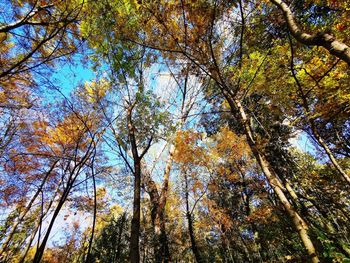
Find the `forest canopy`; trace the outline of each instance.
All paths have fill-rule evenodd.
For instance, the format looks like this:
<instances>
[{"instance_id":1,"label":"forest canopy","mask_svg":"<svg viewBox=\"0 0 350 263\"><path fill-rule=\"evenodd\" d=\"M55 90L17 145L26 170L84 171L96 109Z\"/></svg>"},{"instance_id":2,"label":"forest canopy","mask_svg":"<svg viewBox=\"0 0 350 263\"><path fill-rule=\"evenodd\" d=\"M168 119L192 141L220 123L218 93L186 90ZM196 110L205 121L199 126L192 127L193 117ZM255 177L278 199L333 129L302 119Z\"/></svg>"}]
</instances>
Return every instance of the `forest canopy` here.
<instances>
[{"instance_id":1,"label":"forest canopy","mask_svg":"<svg viewBox=\"0 0 350 263\"><path fill-rule=\"evenodd\" d=\"M193 262L350 262L350 0L91 0L0 0L0 262L35 263Z\"/></svg>"}]
</instances>

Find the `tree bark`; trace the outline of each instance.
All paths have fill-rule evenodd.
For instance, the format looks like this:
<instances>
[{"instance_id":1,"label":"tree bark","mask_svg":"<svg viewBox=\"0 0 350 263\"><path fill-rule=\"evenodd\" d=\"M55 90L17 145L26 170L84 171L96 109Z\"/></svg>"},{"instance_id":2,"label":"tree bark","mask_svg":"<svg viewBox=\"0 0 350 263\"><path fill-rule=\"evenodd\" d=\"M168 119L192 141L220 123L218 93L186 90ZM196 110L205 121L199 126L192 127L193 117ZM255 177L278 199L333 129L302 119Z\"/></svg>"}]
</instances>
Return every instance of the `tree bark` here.
<instances>
[{"instance_id":1,"label":"tree bark","mask_svg":"<svg viewBox=\"0 0 350 263\"><path fill-rule=\"evenodd\" d=\"M169 181L173 158L176 149L174 145L171 145L169 152L169 156L166 162L166 166L164 172L163 183L160 195L155 182L151 179L150 175L145 174L145 178L144 183L147 189L148 194L149 194L152 207L151 210L151 217L152 225L154 230L155 238L155 262L170 262L171 259L165 225L165 208L167 200L169 187Z\"/></svg>"},{"instance_id":2,"label":"tree bark","mask_svg":"<svg viewBox=\"0 0 350 263\"><path fill-rule=\"evenodd\" d=\"M350 179L349 175L345 172L339 164L332 152L328 146L319 133L313 120L308 118L312 132L316 140L320 146L324 149L326 153L333 165L339 173L348 184L350 184Z\"/></svg>"},{"instance_id":3,"label":"tree bark","mask_svg":"<svg viewBox=\"0 0 350 263\"><path fill-rule=\"evenodd\" d=\"M293 63L294 54L293 49L291 43L291 53L292 57L291 62L291 71L298 88L298 92L301 98L301 104L305 111L305 118L306 120L309 124L313 135L319 145L323 148L330 160L333 165L338 172L349 185L350 183L350 177L342 168L334 156L332 152L325 141L323 139L318 130L313 117L311 117L307 116L311 113L309 105L307 96L304 91L301 84L298 79L295 73L294 68L294 61Z\"/></svg>"},{"instance_id":4,"label":"tree bark","mask_svg":"<svg viewBox=\"0 0 350 263\"><path fill-rule=\"evenodd\" d=\"M155 228L158 238L160 245L160 251L155 251L163 256L161 262L165 263L170 261L171 259L168 245L168 241L166 232L165 223L165 208L167 200L168 195L169 181L173 158L175 151L175 146L171 145L168 158L165 169L164 174L164 179L160 197L159 198L159 204L154 222L155 224Z\"/></svg>"},{"instance_id":5,"label":"tree bark","mask_svg":"<svg viewBox=\"0 0 350 263\"><path fill-rule=\"evenodd\" d=\"M249 146L258 163L269 182L274 191L279 199L283 205L286 211L292 220L295 227L299 235L310 258L311 262L315 263L320 262L316 253L315 248L308 234L308 225L297 212L291 204L287 198L284 192L284 187L277 175L273 172L266 158L261 151L258 146L253 136L253 133L249 123L249 121L244 109L239 100L229 100L230 105L232 109L238 109L239 115L240 120L243 125Z\"/></svg>"},{"instance_id":6,"label":"tree bark","mask_svg":"<svg viewBox=\"0 0 350 263\"><path fill-rule=\"evenodd\" d=\"M171 259L168 244L168 242L165 225L165 209L166 199L159 195L157 187L155 182L151 178L147 171L144 175L144 182L145 188L150 197L151 207L151 218L152 226L154 234L154 248L155 262L169 262ZM161 194L165 194L163 192L164 189L166 195L167 195L168 189L165 190L164 185L165 183L167 186L169 178L166 176L164 176L163 186ZM170 174L170 168L169 171Z\"/></svg>"},{"instance_id":7,"label":"tree bark","mask_svg":"<svg viewBox=\"0 0 350 263\"><path fill-rule=\"evenodd\" d=\"M189 236L190 236L191 248L193 253L195 257L196 262L199 263L205 262L202 258L198 248L197 243L195 237L193 225L193 219L192 215L190 211L189 204L189 198L188 185L188 181L187 176L185 171L184 175L185 179L185 192L186 212L186 216L188 224Z\"/></svg>"},{"instance_id":8,"label":"tree bark","mask_svg":"<svg viewBox=\"0 0 350 263\"><path fill-rule=\"evenodd\" d=\"M139 160L134 160L134 178L133 211L133 215L131 223L131 227L130 248L130 262L135 263L139 263L140 259L139 248L140 222L140 206L141 194L140 196L141 190L140 192L141 186L141 168Z\"/></svg>"},{"instance_id":9,"label":"tree bark","mask_svg":"<svg viewBox=\"0 0 350 263\"><path fill-rule=\"evenodd\" d=\"M171 257L169 249L168 240L166 232L165 223L166 217L165 212L165 208L167 200L169 189L169 184L170 174L172 166L174 154L176 150L175 145L171 144L169 151L169 154L164 172L163 183L160 194L159 193L155 182L151 179L150 175L145 176L145 184L147 187L147 191L150 196L150 200L152 205L151 219L155 235L155 255L156 253L155 261L160 263L162 262L166 263L171 261ZM180 130L184 123L187 118L187 114L184 109L184 102L182 108L182 117L180 123ZM184 90L184 95L186 92ZM185 101L185 98L182 99Z\"/></svg>"},{"instance_id":10,"label":"tree bark","mask_svg":"<svg viewBox=\"0 0 350 263\"><path fill-rule=\"evenodd\" d=\"M307 33L302 32L295 21L293 13L289 7L284 1L280 0L271 0L271 2L277 6L283 13L289 29L293 37L299 42L306 45L313 46L321 46L325 48L333 55L344 61L350 66L350 47L336 39L334 36L329 33L321 32L311 35Z\"/></svg>"},{"instance_id":11,"label":"tree bark","mask_svg":"<svg viewBox=\"0 0 350 263\"><path fill-rule=\"evenodd\" d=\"M135 263L139 263L140 261L139 241L140 231L140 210L141 204L140 206L141 196L141 159L138 152L135 134L135 128L132 121L132 111L135 104L131 104L127 111L128 133L130 141L132 154L134 163L134 169L133 173L134 177L133 203L133 215L131 223L130 249L130 262Z\"/></svg>"}]
</instances>

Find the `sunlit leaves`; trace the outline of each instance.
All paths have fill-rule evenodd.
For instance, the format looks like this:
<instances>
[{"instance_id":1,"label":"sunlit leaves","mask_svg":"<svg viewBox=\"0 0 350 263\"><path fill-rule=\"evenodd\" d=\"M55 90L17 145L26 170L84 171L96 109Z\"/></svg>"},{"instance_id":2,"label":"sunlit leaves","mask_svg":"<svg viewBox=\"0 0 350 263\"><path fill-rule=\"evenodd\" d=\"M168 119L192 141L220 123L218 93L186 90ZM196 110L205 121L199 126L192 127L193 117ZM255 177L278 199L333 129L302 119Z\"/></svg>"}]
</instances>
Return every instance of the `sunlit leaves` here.
<instances>
[{"instance_id":1,"label":"sunlit leaves","mask_svg":"<svg viewBox=\"0 0 350 263\"><path fill-rule=\"evenodd\" d=\"M79 95L87 100L87 102L92 103L98 103L106 94L110 89L110 84L106 79L102 79L97 82L97 83L93 81L91 82L86 82L84 85L84 89L83 89L79 91Z\"/></svg>"},{"instance_id":2,"label":"sunlit leaves","mask_svg":"<svg viewBox=\"0 0 350 263\"><path fill-rule=\"evenodd\" d=\"M206 159L205 151L198 143L202 135L198 133L190 131L186 131L182 132L177 132L177 134L174 143L176 148L176 152L174 155L174 160L177 162L182 163L186 165L200 165L206 162L205 157Z\"/></svg>"}]
</instances>

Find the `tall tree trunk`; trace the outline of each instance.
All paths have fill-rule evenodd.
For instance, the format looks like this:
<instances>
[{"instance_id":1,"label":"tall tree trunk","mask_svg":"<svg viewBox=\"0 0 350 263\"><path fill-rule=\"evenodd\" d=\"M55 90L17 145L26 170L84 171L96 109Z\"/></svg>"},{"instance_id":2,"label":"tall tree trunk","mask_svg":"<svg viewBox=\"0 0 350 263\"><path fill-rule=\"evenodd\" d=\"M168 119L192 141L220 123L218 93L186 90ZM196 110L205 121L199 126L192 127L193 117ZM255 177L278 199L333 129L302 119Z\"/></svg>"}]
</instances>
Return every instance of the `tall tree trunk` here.
<instances>
[{"instance_id":1,"label":"tall tree trunk","mask_svg":"<svg viewBox=\"0 0 350 263\"><path fill-rule=\"evenodd\" d=\"M130 142L132 155L134 163L133 168L134 181L133 198L133 215L131 223L130 249L130 262L135 263L139 263L140 261L139 241L140 231L140 224L141 202L141 159L139 155L137 145L135 133L135 128L133 124L132 117L132 111L136 103L135 101L127 110L128 134Z\"/></svg>"},{"instance_id":2,"label":"tall tree trunk","mask_svg":"<svg viewBox=\"0 0 350 263\"><path fill-rule=\"evenodd\" d=\"M169 249L168 240L166 232L165 222L166 218L165 212L165 208L168 196L169 188L169 184L170 174L172 166L174 154L176 149L174 144L171 144L169 151L169 155L166 164L163 179L163 183L160 194L154 181L152 180L150 175L145 175L145 184L147 187L147 191L150 196L150 199L152 206L151 220L155 235L155 252L156 256L155 261L157 262L162 262L166 263L171 261L171 257ZM182 117L180 122L179 129L183 128L183 125L187 118L188 112L187 110L184 114L184 105L182 105Z\"/></svg>"},{"instance_id":3,"label":"tall tree trunk","mask_svg":"<svg viewBox=\"0 0 350 263\"><path fill-rule=\"evenodd\" d=\"M165 208L168 196L169 188L169 182L170 174L172 166L174 154L176 150L175 145L171 142L168 159L167 158L163 179L163 184L159 194L159 192L155 183L151 178L151 176L146 176L145 185L147 185L149 195L152 206L151 210L152 210L151 216L152 224L155 235L155 252L156 256L155 261L160 263L162 262L166 263L171 261L171 257L169 249L168 240L166 232L165 221L166 221ZM187 70L186 73L183 86L182 86L177 82L182 92L181 119L179 123L178 130L181 130L194 104L195 100L194 101L192 97L187 104L186 101L188 88L189 70Z\"/></svg>"},{"instance_id":4,"label":"tall tree trunk","mask_svg":"<svg viewBox=\"0 0 350 263\"><path fill-rule=\"evenodd\" d=\"M205 262L202 258L198 248L197 243L195 237L193 223L193 219L192 215L190 211L189 202L189 196L188 183L188 179L185 171L184 175L185 179L185 192L186 212L186 216L188 224L189 236L190 236L191 248L194 254L196 262L199 263Z\"/></svg>"},{"instance_id":5,"label":"tall tree trunk","mask_svg":"<svg viewBox=\"0 0 350 263\"><path fill-rule=\"evenodd\" d=\"M167 160L166 165L164 172L163 183L160 195L157 188L155 182L151 178L149 174L145 174L145 178L144 183L146 187L147 191L150 196L151 206L151 216L152 226L154 231L155 237L155 262L170 262L171 257L168 244L168 240L166 232L165 221L166 220L165 213L165 208L167 200L169 187L169 181L173 158L175 151L175 146L171 145L169 152L169 156Z\"/></svg>"},{"instance_id":6,"label":"tall tree trunk","mask_svg":"<svg viewBox=\"0 0 350 263\"><path fill-rule=\"evenodd\" d=\"M139 153L137 140L135 132L136 130L133 121L133 110L137 103L137 99L134 102L128 105L126 114L127 120L128 133L133 161L133 168L128 164L129 168L131 169L134 176L133 202L133 214L131 224L130 249L129 254L130 262L135 263L139 263L140 261L139 239L140 235L140 229L141 207L141 180L142 160L144 156L150 148L153 136L151 136L146 147Z\"/></svg>"},{"instance_id":7,"label":"tall tree trunk","mask_svg":"<svg viewBox=\"0 0 350 263\"><path fill-rule=\"evenodd\" d=\"M56 219L64 204L69 194L73 187L78 175L79 175L81 170L86 163L92 152L90 151L93 144L93 142L91 142L82 158L81 159L78 163L76 163L72 170L69 172L69 176L67 180L67 184L65 188L54 212L50 222L43 240L40 245L35 254L33 261L33 263L40 263L49 237L54 224ZM69 167L70 163L68 163L67 168ZM38 245L40 241L41 240L38 240Z\"/></svg>"},{"instance_id":8,"label":"tall tree trunk","mask_svg":"<svg viewBox=\"0 0 350 263\"><path fill-rule=\"evenodd\" d=\"M305 112L305 117L310 126L313 135L317 142L324 150L335 168L347 183L350 184L350 177L342 168L334 156L332 152L325 141L323 139L318 130L313 117L311 117L307 116L311 113L309 105L307 96L304 91L301 84L298 79L295 73L293 59L294 54L293 49L291 43L291 51L292 55L291 64L291 71L298 88L298 92L301 98L302 107L304 108Z\"/></svg>"},{"instance_id":9,"label":"tall tree trunk","mask_svg":"<svg viewBox=\"0 0 350 263\"><path fill-rule=\"evenodd\" d=\"M133 204L133 215L131 223L131 227L130 248L130 262L135 263L139 263L140 261L139 245L140 225L140 210L141 188L141 167L140 160L134 160L134 181Z\"/></svg>"},{"instance_id":10,"label":"tall tree trunk","mask_svg":"<svg viewBox=\"0 0 350 263\"><path fill-rule=\"evenodd\" d=\"M154 249L155 259L154 257L156 263L161 262L169 262L171 258L168 245L168 242L165 225L165 209L166 199L163 199L163 203L161 203L162 197L158 194L158 190L155 182L153 181L148 173L144 173L144 182L146 190L150 196L151 208L151 219L154 236ZM165 179L163 184L168 184L168 182L164 182L169 179ZM164 191L164 185L162 189ZM166 192L168 191L166 188Z\"/></svg>"},{"instance_id":11,"label":"tall tree trunk","mask_svg":"<svg viewBox=\"0 0 350 263\"><path fill-rule=\"evenodd\" d=\"M310 258L313 263L320 262L316 253L315 248L308 234L308 225L303 219L297 212L291 204L287 198L284 192L284 187L281 182L277 175L272 170L266 158L261 151L258 146L254 138L252 130L247 116L244 109L239 100L228 100L232 109L238 109L240 121L243 125L247 140L251 150L274 191L279 199L283 205L286 211L291 218L295 227L299 234L306 250Z\"/></svg>"},{"instance_id":12,"label":"tall tree trunk","mask_svg":"<svg viewBox=\"0 0 350 263\"><path fill-rule=\"evenodd\" d=\"M168 244L168 240L165 225L165 218L164 209L163 209L159 207L159 211L156 213L156 217L154 223L154 227L156 238L155 263L167 262L170 262L170 254Z\"/></svg>"},{"instance_id":13,"label":"tall tree trunk","mask_svg":"<svg viewBox=\"0 0 350 263\"><path fill-rule=\"evenodd\" d=\"M155 218L154 220L155 232L157 235L158 243L160 244L159 251L156 251L156 253L161 255L162 259L156 262L161 262L168 263L171 259L168 245L168 241L166 232L165 223L165 208L167 200L168 195L169 181L173 158L175 151L175 146L171 145L164 173L164 177L163 184L160 197L159 198L159 202Z\"/></svg>"},{"instance_id":14,"label":"tall tree trunk","mask_svg":"<svg viewBox=\"0 0 350 263\"><path fill-rule=\"evenodd\" d=\"M56 208L52 217L45 235L44 238L36 252L33 261L33 263L40 263L50 234L56 219L67 197L69 193L69 191L70 190L66 189L61 198ZM40 242L40 240L37 241Z\"/></svg>"}]
</instances>

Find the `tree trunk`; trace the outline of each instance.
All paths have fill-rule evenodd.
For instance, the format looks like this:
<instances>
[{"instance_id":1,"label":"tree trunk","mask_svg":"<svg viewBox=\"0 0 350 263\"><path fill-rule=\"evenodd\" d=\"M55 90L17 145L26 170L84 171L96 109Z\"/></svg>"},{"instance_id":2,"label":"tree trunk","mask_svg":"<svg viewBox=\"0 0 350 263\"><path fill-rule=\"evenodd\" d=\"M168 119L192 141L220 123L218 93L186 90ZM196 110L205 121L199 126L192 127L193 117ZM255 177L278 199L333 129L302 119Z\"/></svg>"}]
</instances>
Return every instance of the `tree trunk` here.
<instances>
[{"instance_id":1,"label":"tree trunk","mask_svg":"<svg viewBox=\"0 0 350 263\"><path fill-rule=\"evenodd\" d=\"M308 118L313 134L318 143L325 151L333 165L339 173L349 185L350 183L350 178L348 174L343 170L334 156L332 152L326 143L320 135L317 129L315 124L314 124L313 120Z\"/></svg>"},{"instance_id":2,"label":"tree trunk","mask_svg":"<svg viewBox=\"0 0 350 263\"><path fill-rule=\"evenodd\" d=\"M61 198L56 208L52 217L44 238L35 254L33 261L33 263L40 263L41 260L50 234L56 219L67 197L69 193L69 191L70 190L66 189ZM40 240L37 241L40 242Z\"/></svg>"},{"instance_id":3,"label":"tree trunk","mask_svg":"<svg viewBox=\"0 0 350 263\"><path fill-rule=\"evenodd\" d=\"M156 262L161 262L168 263L171 259L168 245L168 241L166 232L165 223L165 208L167 200L168 194L169 181L173 158L175 151L175 146L171 145L164 173L164 179L160 197L159 198L159 202L156 214L155 221L154 219L155 232L157 236L158 242L160 244L159 251L156 251L156 254L160 254L162 258L161 261Z\"/></svg>"},{"instance_id":4,"label":"tree trunk","mask_svg":"<svg viewBox=\"0 0 350 263\"><path fill-rule=\"evenodd\" d=\"M21 263L23 263L24 262L27 255L34 239L38 231L44 217L48 214L57 195L59 189L63 181L62 182L62 178L58 183L57 188L56 186L55 192L47 207L43 213L41 214L40 218L36 223L28 242L24 250L24 252L18 262Z\"/></svg>"},{"instance_id":5,"label":"tree trunk","mask_svg":"<svg viewBox=\"0 0 350 263\"><path fill-rule=\"evenodd\" d=\"M253 133L251 128L246 114L244 109L239 100L229 100L230 105L232 109L238 109L239 113L239 117L242 124L244 128L248 143L258 163L269 182L274 191L279 199L283 205L286 211L291 218L295 227L299 234L310 258L313 263L320 262L316 253L315 248L308 234L308 224L304 221L291 204L287 198L284 192L284 188L277 175L272 171L268 162L265 157L261 152L253 136Z\"/></svg>"},{"instance_id":6,"label":"tree trunk","mask_svg":"<svg viewBox=\"0 0 350 263\"><path fill-rule=\"evenodd\" d=\"M188 223L188 227L191 245L191 248L194 254L196 262L199 263L205 262L202 258L198 248L197 243L195 237L193 225L193 219L192 215L190 211L189 205L189 201L188 182L186 173L186 171L184 175L185 179L185 192L186 212L186 216Z\"/></svg>"},{"instance_id":7,"label":"tree trunk","mask_svg":"<svg viewBox=\"0 0 350 263\"><path fill-rule=\"evenodd\" d=\"M144 181L147 191L150 196L151 205L152 205L151 211L151 215L152 225L154 231L155 237L155 262L170 262L171 259L165 225L165 208L167 200L168 194L169 181L171 169L173 158L175 151L175 146L171 145L169 152L169 156L167 160L165 169L164 174L163 184L160 195L158 194L158 190L155 182L151 179L150 175L145 175L145 179Z\"/></svg>"},{"instance_id":8,"label":"tree trunk","mask_svg":"<svg viewBox=\"0 0 350 263\"><path fill-rule=\"evenodd\" d=\"M335 168L348 184L350 184L350 177L341 167L328 146L319 133L317 127L313 118L308 116L311 112L309 107L307 95L305 94L303 89L296 76L294 73L294 68L293 61L291 61L291 67L292 73L298 87L299 95L301 96L302 106L304 108L305 112L305 117L310 126L313 135L318 143L324 150ZM293 49L292 51L292 57L293 55Z\"/></svg>"},{"instance_id":9,"label":"tree trunk","mask_svg":"<svg viewBox=\"0 0 350 263\"><path fill-rule=\"evenodd\" d=\"M133 215L131 223L131 227L130 248L130 262L135 263L139 263L140 261L139 246L140 224L140 211L141 189L141 169L140 160L134 160L134 178L133 211Z\"/></svg>"},{"instance_id":10,"label":"tree trunk","mask_svg":"<svg viewBox=\"0 0 350 263\"><path fill-rule=\"evenodd\" d=\"M130 257L130 262L135 263L139 263L140 261L139 241L140 231L140 224L141 202L141 159L139 155L137 145L135 133L135 128L133 124L132 117L132 111L134 107L136 102L130 106L127 110L128 134L130 141L132 155L134 163L133 171L134 179L133 202L133 215L131 223L130 249L129 255Z\"/></svg>"},{"instance_id":11,"label":"tree trunk","mask_svg":"<svg viewBox=\"0 0 350 263\"><path fill-rule=\"evenodd\" d=\"M165 218L164 209L158 207L158 211L156 213L156 218L154 218L153 229L154 227L155 239L155 262L158 263L166 262L170 262L170 254L168 244L168 240L165 225Z\"/></svg>"}]
</instances>

